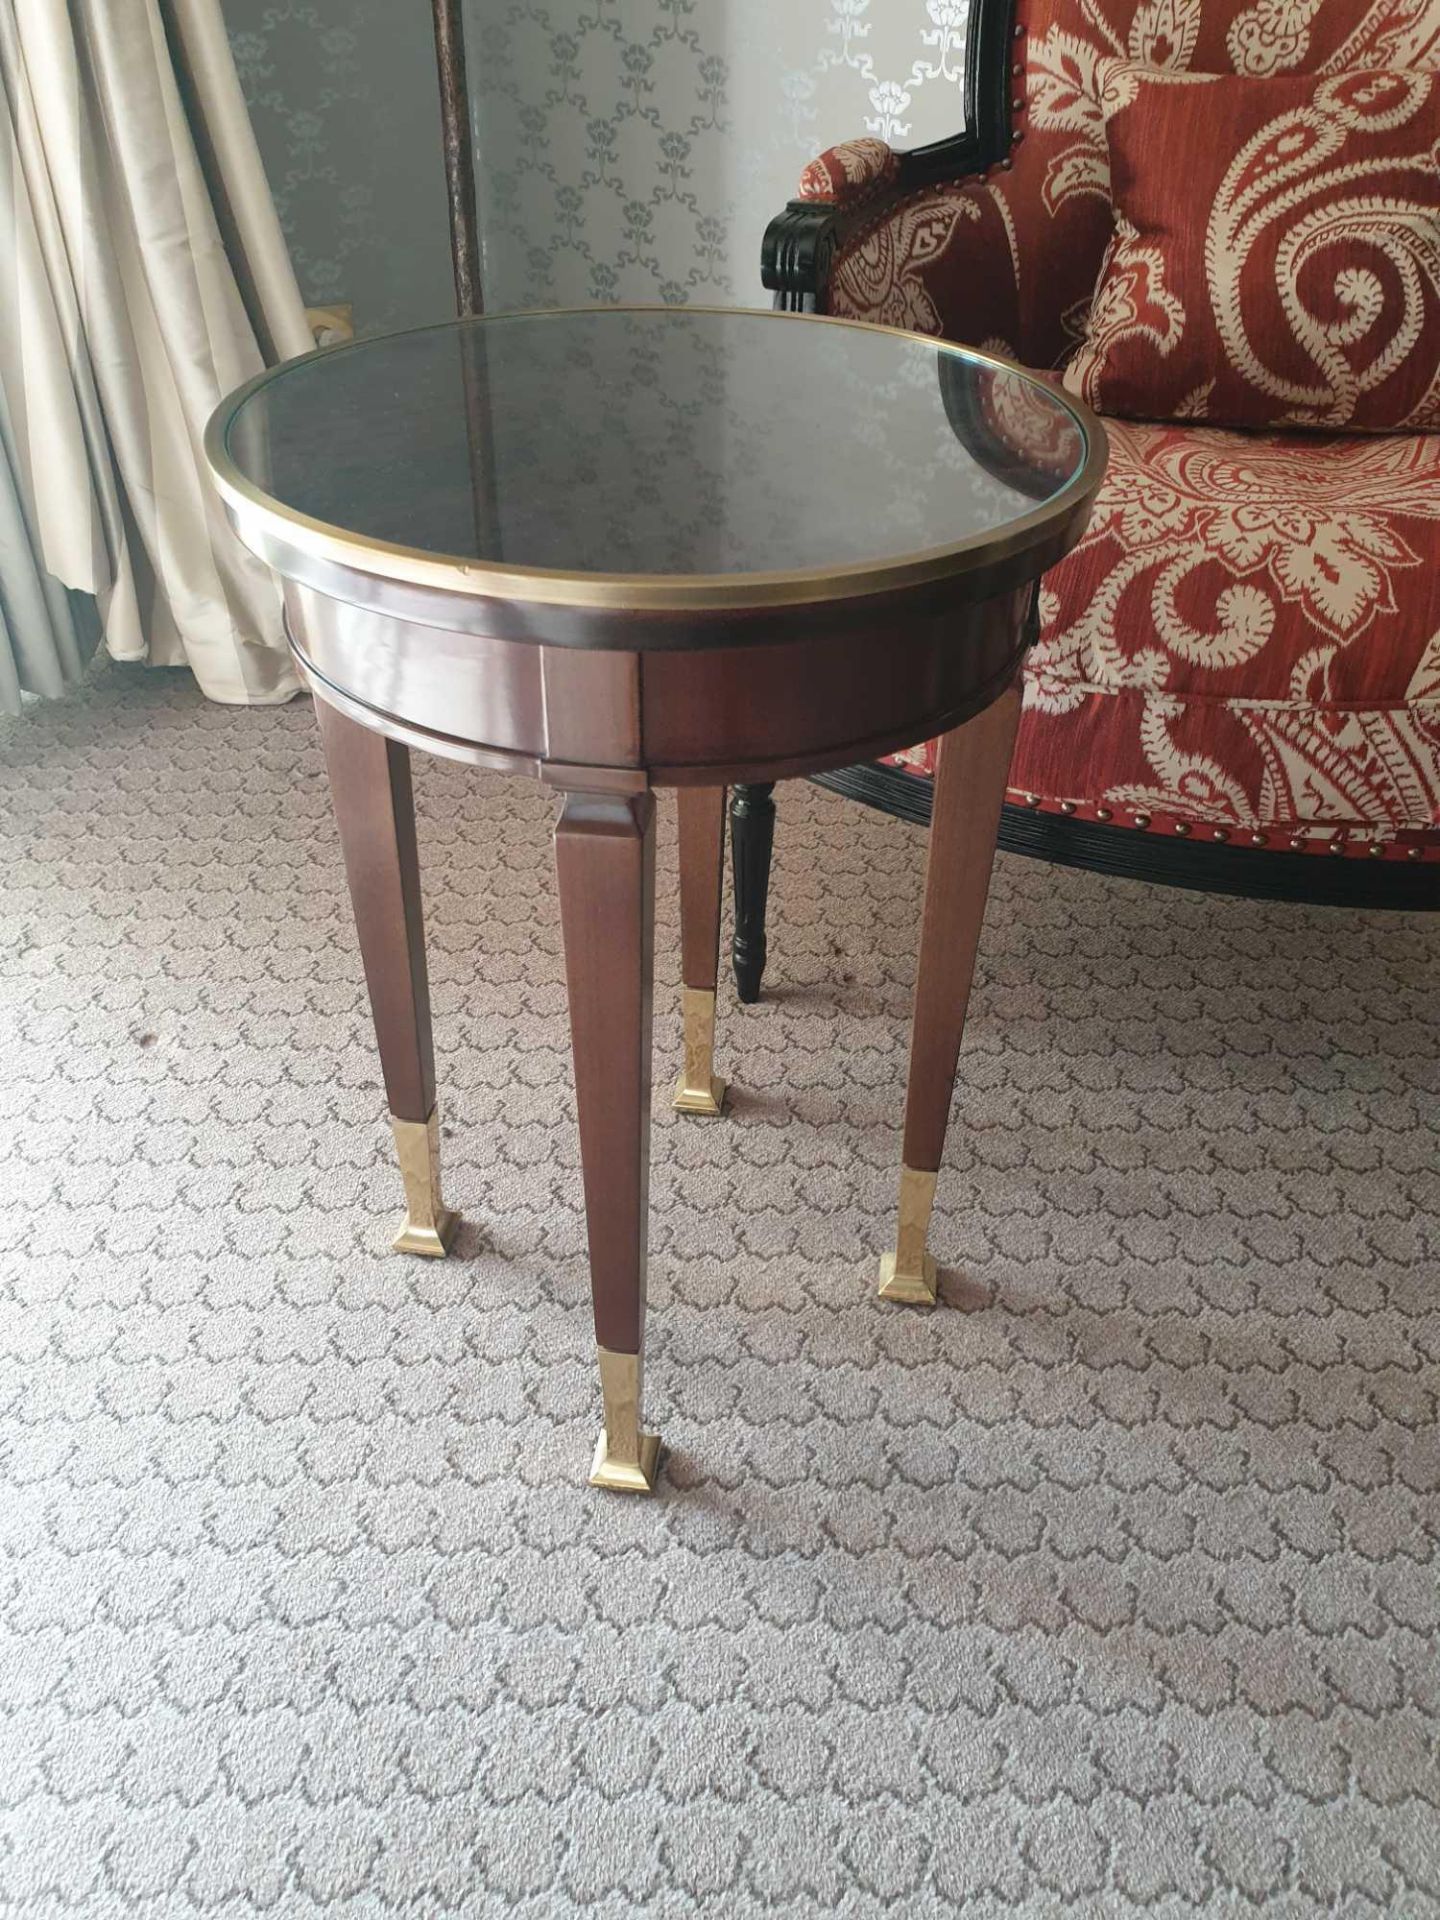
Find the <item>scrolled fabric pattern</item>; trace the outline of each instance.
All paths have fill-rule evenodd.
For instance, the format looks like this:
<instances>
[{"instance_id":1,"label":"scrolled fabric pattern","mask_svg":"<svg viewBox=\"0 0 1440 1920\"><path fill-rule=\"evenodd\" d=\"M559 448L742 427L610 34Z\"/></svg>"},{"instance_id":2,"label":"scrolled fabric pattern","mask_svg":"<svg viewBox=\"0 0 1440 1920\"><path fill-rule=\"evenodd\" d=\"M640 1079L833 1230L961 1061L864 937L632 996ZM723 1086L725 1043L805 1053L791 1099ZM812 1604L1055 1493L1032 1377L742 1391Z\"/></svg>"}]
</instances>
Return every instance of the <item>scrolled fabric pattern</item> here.
<instances>
[{"instance_id":1,"label":"scrolled fabric pattern","mask_svg":"<svg viewBox=\"0 0 1440 1920\"><path fill-rule=\"evenodd\" d=\"M1314 852L1440 859L1440 437L1242 436L1211 428L1117 422L1110 431L1112 460L1084 540L1044 581L1041 638L1026 664L1026 705L1010 777L1011 800L1057 806L1132 827L1142 815L1155 832L1198 831L1205 836ZM934 772L933 744L894 757L912 771Z\"/></svg>"},{"instance_id":2,"label":"scrolled fabric pattern","mask_svg":"<svg viewBox=\"0 0 1440 1920\"><path fill-rule=\"evenodd\" d=\"M799 183L798 196L801 200L827 203L839 206L851 205L877 195L896 183L900 170L898 156L885 141L875 138L859 138L831 148L807 165Z\"/></svg>"},{"instance_id":3,"label":"scrolled fabric pattern","mask_svg":"<svg viewBox=\"0 0 1440 1920\"><path fill-rule=\"evenodd\" d=\"M1240 427L1364 431L1423 431L1440 427L1440 79L1428 72L1371 70L1337 75L1245 77L1166 72L1110 61L1100 74L1116 221L1083 342L1066 383L1102 411L1148 419L1200 420Z\"/></svg>"},{"instance_id":4,"label":"scrolled fabric pattern","mask_svg":"<svg viewBox=\"0 0 1440 1920\"><path fill-rule=\"evenodd\" d=\"M875 212L847 241L831 278L830 311L914 325L933 315L935 330L969 342L996 341L1031 367L1058 368L1071 358L1083 339L1093 291L1111 234L1110 165L1099 76L1112 62L1128 62L1177 74L1347 75L1364 70L1432 71L1440 66L1440 0L1029 0L1019 13L1024 30L1014 41L1015 131L1024 136L1004 166L982 181L942 182L899 198L886 178L874 192L874 139L832 149L808 169L801 197L854 205L858 194ZM936 247L934 220L907 220L913 208L932 214L954 197L973 201L982 225L966 214L952 229L953 244Z\"/></svg>"}]
</instances>

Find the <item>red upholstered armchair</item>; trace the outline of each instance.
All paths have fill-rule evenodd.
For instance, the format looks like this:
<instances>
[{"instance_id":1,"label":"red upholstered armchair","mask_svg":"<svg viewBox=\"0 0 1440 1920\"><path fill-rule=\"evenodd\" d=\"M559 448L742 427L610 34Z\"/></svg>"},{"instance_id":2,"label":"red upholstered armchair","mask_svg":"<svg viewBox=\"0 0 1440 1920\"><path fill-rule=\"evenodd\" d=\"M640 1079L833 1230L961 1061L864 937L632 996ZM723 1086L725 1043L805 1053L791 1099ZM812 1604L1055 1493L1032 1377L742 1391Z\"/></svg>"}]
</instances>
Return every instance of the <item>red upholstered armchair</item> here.
<instances>
[{"instance_id":1,"label":"red upholstered armchair","mask_svg":"<svg viewBox=\"0 0 1440 1920\"><path fill-rule=\"evenodd\" d=\"M1334 903L1440 908L1440 434L1260 433L1114 420L1110 471L1085 541L1046 578L1000 845L1060 862L1216 891ZM832 149L806 169L798 198L769 227L762 273L778 304L940 334L1048 369L1061 369L1078 346L1112 229L1109 155L1095 69L1111 57L1203 73L1341 73L1361 69L1440 70L1440 0L972 0L962 135L904 155L871 138ZM733 805L737 900L736 973L744 999L759 992L773 803L766 789L738 789ZM823 783L909 819L929 819L929 748L823 778Z\"/></svg>"}]
</instances>

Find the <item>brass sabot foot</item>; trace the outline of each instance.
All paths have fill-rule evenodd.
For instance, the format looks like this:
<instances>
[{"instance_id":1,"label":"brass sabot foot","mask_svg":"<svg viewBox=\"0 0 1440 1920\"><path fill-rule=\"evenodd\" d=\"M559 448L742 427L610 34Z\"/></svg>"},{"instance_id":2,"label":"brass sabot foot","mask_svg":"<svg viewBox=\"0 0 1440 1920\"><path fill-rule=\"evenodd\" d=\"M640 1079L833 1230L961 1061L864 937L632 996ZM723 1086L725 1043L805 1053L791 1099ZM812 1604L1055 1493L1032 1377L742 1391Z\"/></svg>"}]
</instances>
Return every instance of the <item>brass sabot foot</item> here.
<instances>
[{"instance_id":1,"label":"brass sabot foot","mask_svg":"<svg viewBox=\"0 0 1440 1920\"><path fill-rule=\"evenodd\" d=\"M890 1302L934 1306L937 1297L938 1279L936 1264L926 1249L938 1175L903 1167L900 1181L899 1222L896 1250L881 1257L878 1296Z\"/></svg>"},{"instance_id":2,"label":"brass sabot foot","mask_svg":"<svg viewBox=\"0 0 1440 1920\"><path fill-rule=\"evenodd\" d=\"M923 1255L918 1270L900 1271L897 1253L886 1253L880 1259L878 1297L890 1302L931 1306L936 1304L938 1292L938 1271L934 1258L927 1253Z\"/></svg>"},{"instance_id":3,"label":"brass sabot foot","mask_svg":"<svg viewBox=\"0 0 1440 1920\"><path fill-rule=\"evenodd\" d=\"M640 1394L642 1365L640 1355L617 1353L600 1346L598 1353L606 1425L598 1440L590 1476L590 1485L612 1491L647 1494L655 1490L662 1447L659 1435L640 1432Z\"/></svg>"},{"instance_id":4,"label":"brass sabot foot","mask_svg":"<svg viewBox=\"0 0 1440 1920\"><path fill-rule=\"evenodd\" d=\"M683 1072L677 1079L672 1105L677 1112L715 1118L722 1114L725 1098L728 1090L726 1081L710 1076L708 1083L693 1084Z\"/></svg>"},{"instance_id":5,"label":"brass sabot foot","mask_svg":"<svg viewBox=\"0 0 1440 1920\"><path fill-rule=\"evenodd\" d=\"M715 992L685 988L683 998L684 1026L684 1066L676 1084L673 1105L676 1110L688 1114L714 1117L721 1114L727 1089L726 1083L713 1074L716 1009Z\"/></svg>"},{"instance_id":6,"label":"brass sabot foot","mask_svg":"<svg viewBox=\"0 0 1440 1920\"><path fill-rule=\"evenodd\" d=\"M611 1491L649 1494L655 1491L662 1443L658 1434L641 1435L637 1460L611 1458L608 1436L603 1430L598 1439L589 1481L591 1486Z\"/></svg>"},{"instance_id":7,"label":"brass sabot foot","mask_svg":"<svg viewBox=\"0 0 1440 1920\"><path fill-rule=\"evenodd\" d=\"M392 1243L392 1249L396 1252L430 1258L444 1258L451 1250L460 1222L460 1215L442 1206L437 1211L434 1225L421 1225L407 1217Z\"/></svg>"},{"instance_id":8,"label":"brass sabot foot","mask_svg":"<svg viewBox=\"0 0 1440 1920\"><path fill-rule=\"evenodd\" d=\"M422 1123L391 1118L406 1201L406 1216L392 1246L396 1252L441 1259L449 1252L459 1225L459 1216L442 1204L440 1189L439 1132L438 1108Z\"/></svg>"}]
</instances>

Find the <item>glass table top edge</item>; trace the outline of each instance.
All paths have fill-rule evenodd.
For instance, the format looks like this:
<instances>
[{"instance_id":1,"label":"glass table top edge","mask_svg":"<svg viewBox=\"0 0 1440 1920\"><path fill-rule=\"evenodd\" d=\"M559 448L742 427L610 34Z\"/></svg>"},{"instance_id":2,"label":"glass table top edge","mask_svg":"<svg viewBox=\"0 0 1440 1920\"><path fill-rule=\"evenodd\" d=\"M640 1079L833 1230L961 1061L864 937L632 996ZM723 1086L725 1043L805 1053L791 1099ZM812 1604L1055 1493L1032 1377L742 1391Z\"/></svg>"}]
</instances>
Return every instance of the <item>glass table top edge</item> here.
<instances>
[{"instance_id":1,"label":"glass table top edge","mask_svg":"<svg viewBox=\"0 0 1440 1920\"><path fill-rule=\"evenodd\" d=\"M999 354L911 330L827 315L797 315L774 308L627 303L615 305L523 310L429 323L314 350L263 370L223 399L207 421L202 444L211 479L243 535L259 532L258 552L271 543L375 577L482 599L611 612L726 612L854 598L942 581L1022 555L1087 507L1102 479L1109 449L1103 424L1083 400L1050 384L1041 374ZM356 533L334 522L314 518L270 495L241 470L227 443L230 431L247 402L304 366L418 336L591 316L688 316L733 317L856 331L920 345L933 354L1018 378L1071 418L1083 437L1084 457L1052 495L998 528L975 531L953 542L857 562L805 569L707 574L568 571L431 551Z\"/></svg>"}]
</instances>

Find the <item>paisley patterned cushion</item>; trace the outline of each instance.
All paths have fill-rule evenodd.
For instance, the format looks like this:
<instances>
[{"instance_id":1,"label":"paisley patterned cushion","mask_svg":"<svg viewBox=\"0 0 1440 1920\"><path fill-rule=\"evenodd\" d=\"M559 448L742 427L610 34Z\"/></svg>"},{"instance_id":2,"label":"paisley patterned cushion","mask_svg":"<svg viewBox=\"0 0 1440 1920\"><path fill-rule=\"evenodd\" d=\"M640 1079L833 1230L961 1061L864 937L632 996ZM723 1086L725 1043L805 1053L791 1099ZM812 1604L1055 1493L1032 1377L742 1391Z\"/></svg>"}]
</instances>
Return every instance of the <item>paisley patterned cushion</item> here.
<instances>
[{"instance_id":1,"label":"paisley patterned cushion","mask_svg":"<svg viewBox=\"0 0 1440 1920\"><path fill-rule=\"evenodd\" d=\"M1244 77L1180 74L1113 61L1101 69L1116 228L1090 312L1085 342L1066 374L1066 384L1101 411L1154 419L1201 419L1248 427L1292 426L1371 431L1440 427L1440 76L1366 70L1337 76Z\"/></svg>"},{"instance_id":2,"label":"paisley patterned cushion","mask_svg":"<svg viewBox=\"0 0 1440 1920\"><path fill-rule=\"evenodd\" d=\"M985 181L940 185L877 207L874 221L852 236L832 275L829 311L1001 346L1034 367L1060 366L1083 339L1093 289L1112 231L1109 166L1099 70L1112 59L1191 73L1336 75L1376 69L1435 71L1440 65L1440 0L1027 0L1015 49L1019 96L1014 157Z\"/></svg>"},{"instance_id":3,"label":"paisley patterned cushion","mask_svg":"<svg viewBox=\"0 0 1440 1920\"><path fill-rule=\"evenodd\" d=\"M1325 847L1336 834L1357 837L1356 850L1425 848L1440 857L1440 482L1440 438L1247 437L1209 428L1113 423L1111 467L1084 542L1045 580L1042 639L1027 668L1026 712L1012 773L1012 796L1097 817L1278 844ZM934 769L928 746L896 760L926 772Z\"/></svg>"}]
</instances>

